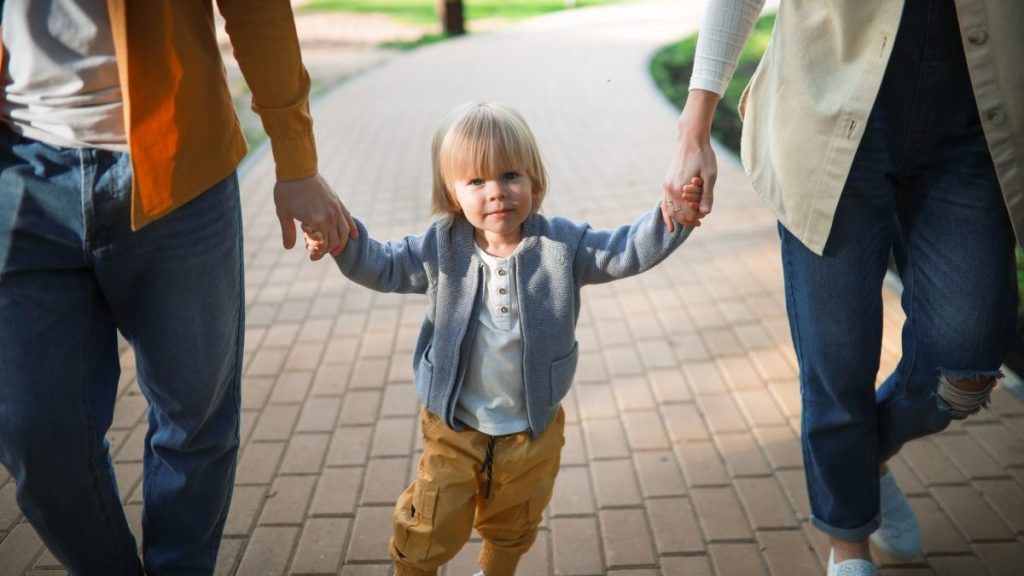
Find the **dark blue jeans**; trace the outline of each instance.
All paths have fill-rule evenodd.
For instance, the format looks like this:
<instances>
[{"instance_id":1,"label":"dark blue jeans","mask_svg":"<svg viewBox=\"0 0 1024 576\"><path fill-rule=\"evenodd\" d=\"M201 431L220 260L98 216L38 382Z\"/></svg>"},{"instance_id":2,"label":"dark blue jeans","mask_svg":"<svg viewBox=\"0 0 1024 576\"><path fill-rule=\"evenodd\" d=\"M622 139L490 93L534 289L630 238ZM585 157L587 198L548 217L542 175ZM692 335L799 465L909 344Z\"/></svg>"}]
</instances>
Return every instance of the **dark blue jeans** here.
<instances>
[{"instance_id":1,"label":"dark blue jeans","mask_svg":"<svg viewBox=\"0 0 1024 576\"><path fill-rule=\"evenodd\" d=\"M908 0L890 63L846 183L823 257L815 255L780 225L787 306L792 334L800 366L803 410L802 435L806 475L814 526L847 541L861 541L877 528L879 508L878 467L908 441L944 429L953 418L965 418L936 393L940 378L995 377L1014 337L1017 303L1013 232L982 131L962 51L952 1ZM902 336L902 358L879 390L875 391L882 337L882 283L891 249L903 283L902 306L906 315Z\"/></svg>"},{"instance_id":2,"label":"dark blue jeans","mask_svg":"<svg viewBox=\"0 0 1024 576\"><path fill-rule=\"evenodd\" d=\"M131 167L128 155L98 150L56 148L17 136L0 123L0 460L17 483L17 504L58 560L75 576L136 576L141 571L136 542L126 522L105 435L111 423L120 370L117 340L118 329L134 347L138 382L149 403L144 459L143 557L147 573L166 575L212 575L231 493L239 443L240 375L243 331L242 234L237 178L233 174L186 205L137 232L130 231Z\"/></svg>"}]
</instances>

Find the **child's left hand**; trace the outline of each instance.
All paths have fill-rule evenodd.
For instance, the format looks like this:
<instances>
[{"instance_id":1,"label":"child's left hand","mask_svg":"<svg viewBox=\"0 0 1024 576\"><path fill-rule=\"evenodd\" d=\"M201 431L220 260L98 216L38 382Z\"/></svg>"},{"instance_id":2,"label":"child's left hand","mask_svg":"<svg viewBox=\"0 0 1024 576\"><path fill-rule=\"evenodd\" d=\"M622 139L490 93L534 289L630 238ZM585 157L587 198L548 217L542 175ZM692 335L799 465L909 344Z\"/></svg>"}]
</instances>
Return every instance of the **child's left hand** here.
<instances>
[{"instance_id":1,"label":"child's left hand","mask_svg":"<svg viewBox=\"0 0 1024 576\"><path fill-rule=\"evenodd\" d=\"M699 209L703 191L703 182L701 178L695 176L690 183L682 187L682 198L680 202L673 198L667 189L663 194L662 211L663 217L670 231L674 230L674 223L686 226L699 227L704 216Z\"/></svg>"}]
</instances>

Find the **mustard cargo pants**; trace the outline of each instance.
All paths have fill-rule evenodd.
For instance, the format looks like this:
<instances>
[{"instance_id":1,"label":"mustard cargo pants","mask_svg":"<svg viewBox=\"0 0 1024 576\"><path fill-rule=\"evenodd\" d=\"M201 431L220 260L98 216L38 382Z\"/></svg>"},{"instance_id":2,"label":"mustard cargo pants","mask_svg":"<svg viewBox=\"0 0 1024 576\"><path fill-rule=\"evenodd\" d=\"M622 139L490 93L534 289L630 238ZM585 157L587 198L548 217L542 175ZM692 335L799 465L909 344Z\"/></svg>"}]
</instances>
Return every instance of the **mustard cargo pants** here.
<instances>
[{"instance_id":1,"label":"mustard cargo pants","mask_svg":"<svg viewBox=\"0 0 1024 576\"><path fill-rule=\"evenodd\" d=\"M561 409L553 422L539 437L531 439L527 432L493 438L476 430L452 431L434 414L423 408L421 414L423 449L416 479L399 498L393 514L394 530L390 543L390 554L396 565L396 576L432 576L464 546L475 527L483 539L479 562L486 576L512 576L520 558L533 544L546 507L551 498L559 466L564 437L565 414Z\"/></svg>"}]
</instances>

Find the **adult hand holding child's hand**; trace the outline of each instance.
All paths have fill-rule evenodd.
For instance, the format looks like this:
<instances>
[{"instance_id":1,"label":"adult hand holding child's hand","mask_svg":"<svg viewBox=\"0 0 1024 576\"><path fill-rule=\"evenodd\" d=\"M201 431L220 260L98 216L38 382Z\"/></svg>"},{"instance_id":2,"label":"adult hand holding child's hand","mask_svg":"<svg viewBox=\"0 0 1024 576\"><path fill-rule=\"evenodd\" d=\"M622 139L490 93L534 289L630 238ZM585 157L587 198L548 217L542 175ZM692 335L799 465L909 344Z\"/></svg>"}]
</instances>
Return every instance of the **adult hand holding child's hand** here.
<instances>
[{"instance_id":1,"label":"adult hand holding child's hand","mask_svg":"<svg viewBox=\"0 0 1024 576\"><path fill-rule=\"evenodd\" d=\"M682 207L683 211L672 215L672 205L663 202L662 211L666 225L672 231L674 222L686 225L698 226L701 219L711 212L714 198L714 191L717 175L717 161L710 137L712 120L719 98L717 94L704 90L696 89L690 91L685 105L678 121L676 151L663 184L664 200L675 203L676 208ZM685 200L686 187L694 184L696 180L701 180L697 185L700 189L699 209L695 215ZM678 218L681 213L685 219Z\"/></svg>"},{"instance_id":2,"label":"adult hand holding child's hand","mask_svg":"<svg viewBox=\"0 0 1024 576\"><path fill-rule=\"evenodd\" d=\"M706 215L699 210L703 193L703 181L698 177L693 177L689 183L680 187L679 199L675 199L673 193L666 188L663 192L664 196L661 207L663 216L670 231L674 229L672 222L685 226L699 227L701 224L700 220Z\"/></svg>"},{"instance_id":3,"label":"adult hand holding child's hand","mask_svg":"<svg viewBox=\"0 0 1024 576\"><path fill-rule=\"evenodd\" d=\"M315 252L306 240L311 260L318 260L328 254L335 256L343 251L349 238L358 237L358 231L347 209L325 180L318 174L304 178L277 182L274 189L274 197L277 215L281 226L283 244L286 249L291 249L296 243L295 219L301 222L305 235L320 234L320 240L315 244L318 248Z\"/></svg>"}]
</instances>

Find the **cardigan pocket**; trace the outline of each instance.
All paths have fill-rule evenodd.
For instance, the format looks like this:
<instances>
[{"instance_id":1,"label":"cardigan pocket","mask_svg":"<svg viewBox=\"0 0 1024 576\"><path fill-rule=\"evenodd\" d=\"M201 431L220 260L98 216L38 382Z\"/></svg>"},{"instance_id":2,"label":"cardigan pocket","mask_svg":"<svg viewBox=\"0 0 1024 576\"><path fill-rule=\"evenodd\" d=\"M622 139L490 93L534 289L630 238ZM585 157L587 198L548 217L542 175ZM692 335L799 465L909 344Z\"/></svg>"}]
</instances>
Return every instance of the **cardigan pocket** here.
<instances>
[{"instance_id":1,"label":"cardigan pocket","mask_svg":"<svg viewBox=\"0 0 1024 576\"><path fill-rule=\"evenodd\" d=\"M549 406L556 406L566 395L573 380L577 365L578 359L578 342L574 342L573 348L567 355L552 362L550 376L550 397Z\"/></svg>"},{"instance_id":2,"label":"cardigan pocket","mask_svg":"<svg viewBox=\"0 0 1024 576\"><path fill-rule=\"evenodd\" d=\"M414 381L417 394L423 404L429 406L430 391L432 384L434 370L434 366L428 358L429 355L432 350L432 346L428 346L414 372Z\"/></svg>"}]
</instances>

